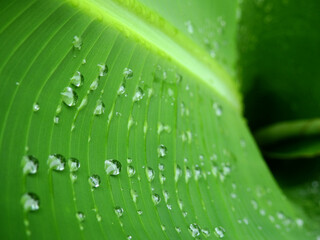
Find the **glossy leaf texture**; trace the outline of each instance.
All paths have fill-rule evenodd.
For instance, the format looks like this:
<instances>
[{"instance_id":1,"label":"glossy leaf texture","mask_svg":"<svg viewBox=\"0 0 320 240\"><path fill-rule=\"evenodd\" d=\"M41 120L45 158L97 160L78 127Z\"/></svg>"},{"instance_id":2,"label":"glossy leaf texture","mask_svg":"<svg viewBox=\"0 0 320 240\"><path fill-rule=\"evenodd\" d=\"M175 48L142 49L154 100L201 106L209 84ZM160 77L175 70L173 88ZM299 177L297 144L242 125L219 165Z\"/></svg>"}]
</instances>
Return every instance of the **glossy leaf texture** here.
<instances>
[{"instance_id":1,"label":"glossy leaf texture","mask_svg":"<svg viewBox=\"0 0 320 240\"><path fill-rule=\"evenodd\" d=\"M37 1L1 1L0 16L0 108L0 151L1 201L0 227L2 239L190 239L197 238L220 239L314 239L313 223L295 206L288 201L277 185L265 164L241 114L241 104L235 77L237 9L239 4L235 1L163 1L65 1L59 0Z\"/></svg>"}]
</instances>

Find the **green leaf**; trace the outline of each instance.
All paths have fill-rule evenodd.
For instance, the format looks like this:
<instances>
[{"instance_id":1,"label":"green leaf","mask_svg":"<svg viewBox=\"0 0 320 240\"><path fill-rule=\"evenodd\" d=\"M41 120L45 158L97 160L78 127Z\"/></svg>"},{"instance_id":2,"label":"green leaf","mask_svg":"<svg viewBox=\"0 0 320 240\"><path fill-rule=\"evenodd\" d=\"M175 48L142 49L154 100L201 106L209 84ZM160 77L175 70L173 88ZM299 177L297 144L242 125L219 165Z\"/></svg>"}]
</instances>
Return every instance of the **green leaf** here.
<instances>
[{"instance_id":1,"label":"green leaf","mask_svg":"<svg viewBox=\"0 0 320 240\"><path fill-rule=\"evenodd\" d=\"M0 175L2 179L0 204L1 208L0 220L1 236L5 239L183 239L201 238L218 239L314 239L316 234L313 223L295 206L286 199L265 164L241 114L241 102L235 77L237 12L237 1L193 1L189 3L177 1L71 1L55 0L26 2L18 1L1 1L0 16L0 105Z\"/></svg>"}]
</instances>

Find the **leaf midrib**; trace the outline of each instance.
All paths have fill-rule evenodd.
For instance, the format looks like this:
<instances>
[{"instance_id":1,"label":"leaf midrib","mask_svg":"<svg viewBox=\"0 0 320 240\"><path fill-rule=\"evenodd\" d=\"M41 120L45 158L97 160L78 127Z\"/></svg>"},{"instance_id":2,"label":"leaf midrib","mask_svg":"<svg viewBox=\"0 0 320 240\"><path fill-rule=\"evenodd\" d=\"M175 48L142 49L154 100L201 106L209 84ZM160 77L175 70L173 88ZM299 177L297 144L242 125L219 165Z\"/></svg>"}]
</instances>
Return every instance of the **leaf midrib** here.
<instances>
[{"instance_id":1,"label":"leaf midrib","mask_svg":"<svg viewBox=\"0 0 320 240\"><path fill-rule=\"evenodd\" d=\"M241 99L239 92L235 83L232 78L220 64L216 60L212 59L206 51L200 47L189 38L159 15L142 4L135 1L123 0L85 0L81 1L73 0L66 0L76 7L82 10L93 17L97 18L101 21L112 25L129 37L140 42L164 57L176 63L195 76L198 81L205 84L222 97L238 111L241 112L242 108Z\"/></svg>"}]
</instances>

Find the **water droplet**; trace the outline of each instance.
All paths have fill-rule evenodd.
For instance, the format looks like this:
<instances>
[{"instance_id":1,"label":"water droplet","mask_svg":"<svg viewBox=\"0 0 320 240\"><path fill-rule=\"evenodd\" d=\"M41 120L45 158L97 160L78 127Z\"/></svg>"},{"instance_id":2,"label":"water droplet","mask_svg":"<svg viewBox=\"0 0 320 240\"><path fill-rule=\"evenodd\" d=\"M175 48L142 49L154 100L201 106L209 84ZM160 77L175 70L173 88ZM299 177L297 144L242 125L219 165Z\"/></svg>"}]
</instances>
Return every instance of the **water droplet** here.
<instances>
[{"instance_id":1,"label":"water droplet","mask_svg":"<svg viewBox=\"0 0 320 240\"><path fill-rule=\"evenodd\" d=\"M101 222L102 218L100 214L96 213L96 218L98 222Z\"/></svg>"},{"instance_id":2,"label":"water droplet","mask_svg":"<svg viewBox=\"0 0 320 240\"><path fill-rule=\"evenodd\" d=\"M167 125L162 124L160 121L158 124L157 133L160 134L164 131L168 133L172 132L171 131L171 127Z\"/></svg>"},{"instance_id":3,"label":"water droplet","mask_svg":"<svg viewBox=\"0 0 320 240\"><path fill-rule=\"evenodd\" d=\"M223 107L219 104L215 102L214 104L213 102L213 107L215 111L216 115L217 116L221 116L223 111L222 108Z\"/></svg>"},{"instance_id":4,"label":"water droplet","mask_svg":"<svg viewBox=\"0 0 320 240\"><path fill-rule=\"evenodd\" d=\"M36 112L40 110L40 107L38 103L34 103L33 106L33 111Z\"/></svg>"},{"instance_id":5,"label":"water droplet","mask_svg":"<svg viewBox=\"0 0 320 240\"><path fill-rule=\"evenodd\" d=\"M138 215L142 215L143 213L143 211L141 210L137 210Z\"/></svg>"},{"instance_id":6,"label":"water droplet","mask_svg":"<svg viewBox=\"0 0 320 240\"><path fill-rule=\"evenodd\" d=\"M196 237L200 235L200 227L195 223L191 224L190 224L188 228L189 231L192 236L192 237Z\"/></svg>"},{"instance_id":7,"label":"water droplet","mask_svg":"<svg viewBox=\"0 0 320 240\"><path fill-rule=\"evenodd\" d=\"M87 60L86 62L86 59L83 59L82 61L82 65L86 64Z\"/></svg>"},{"instance_id":8,"label":"water droplet","mask_svg":"<svg viewBox=\"0 0 320 240\"><path fill-rule=\"evenodd\" d=\"M124 211L123 208L122 208L118 206L114 208L115 214L118 216L116 217L121 217L122 216Z\"/></svg>"},{"instance_id":9,"label":"water droplet","mask_svg":"<svg viewBox=\"0 0 320 240\"><path fill-rule=\"evenodd\" d=\"M74 48L80 50L81 50L82 44L82 39L80 37L76 36L73 37L73 42L72 43Z\"/></svg>"},{"instance_id":10,"label":"water droplet","mask_svg":"<svg viewBox=\"0 0 320 240\"><path fill-rule=\"evenodd\" d=\"M68 160L68 164L70 172L77 172L80 167L80 163L78 159L74 158L71 158Z\"/></svg>"},{"instance_id":11,"label":"water droplet","mask_svg":"<svg viewBox=\"0 0 320 240\"><path fill-rule=\"evenodd\" d=\"M37 173L39 165L39 162L34 156L30 155L28 156L24 156L22 159L23 174L32 174L32 175Z\"/></svg>"},{"instance_id":12,"label":"water droplet","mask_svg":"<svg viewBox=\"0 0 320 240\"><path fill-rule=\"evenodd\" d=\"M149 167L148 166L145 170L146 174L146 176L149 182L151 182L154 178L154 176L155 174L153 169Z\"/></svg>"},{"instance_id":13,"label":"water droplet","mask_svg":"<svg viewBox=\"0 0 320 240\"><path fill-rule=\"evenodd\" d=\"M178 232L176 233L181 233L181 228L179 227L175 227L175 230Z\"/></svg>"},{"instance_id":14,"label":"water droplet","mask_svg":"<svg viewBox=\"0 0 320 240\"><path fill-rule=\"evenodd\" d=\"M132 159L131 158L127 158L127 162L128 164L132 163Z\"/></svg>"},{"instance_id":15,"label":"water droplet","mask_svg":"<svg viewBox=\"0 0 320 240\"><path fill-rule=\"evenodd\" d=\"M76 92L70 87L66 87L61 93L62 96L62 100L66 105L70 107L76 105L78 98L78 96Z\"/></svg>"},{"instance_id":16,"label":"water droplet","mask_svg":"<svg viewBox=\"0 0 320 240\"><path fill-rule=\"evenodd\" d=\"M178 201L178 204L181 211L183 208L183 202L180 198Z\"/></svg>"},{"instance_id":17,"label":"water droplet","mask_svg":"<svg viewBox=\"0 0 320 240\"><path fill-rule=\"evenodd\" d=\"M207 229L203 229L202 227L201 231L202 233L205 237L209 237L210 235L210 231Z\"/></svg>"},{"instance_id":18,"label":"water droplet","mask_svg":"<svg viewBox=\"0 0 320 240\"><path fill-rule=\"evenodd\" d=\"M164 225L161 225L162 232L163 231L167 230L166 229Z\"/></svg>"},{"instance_id":19,"label":"water droplet","mask_svg":"<svg viewBox=\"0 0 320 240\"><path fill-rule=\"evenodd\" d=\"M161 144L160 146L159 144L158 151L158 157L165 157L167 153L167 149L165 145Z\"/></svg>"},{"instance_id":20,"label":"water droplet","mask_svg":"<svg viewBox=\"0 0 320 240\"><path fill-rule=\"evenodd\" d=\"M220 227L215 227L215 235L219 238L223 238L225 233L225 229L223 227L219 226Z\"/></svg>"},{"instance_id":21,"label":"water droplet","mask_svg":"<svg viewBox=\"0 0 320 240\"><path fill-rule=\"evenodd\" d=\"M120 162L114 159L110 159L105 161L105 170L107 174L108 175L115 176L120 174L122 165L121 164Z\"/></svg>"},{"instance_id":22,"label":"water droplet","mask_svg":"<svg viewBox=\"0 0 320 240\"><path fill-rule=\"evenodd\" d=\"M66 161L64 157L60 154L54 154L50 155L47 161L48 166L49 164L49 168L51 171L51 169L55 171L62 171L64 170Z\"/></svg>"},{"instance_id":23,"label":"water droplet","mask_svg":"<svg viewBox=\"0 0 320 240\"><path fill-rule=\"evenodd\" d=\"M133 239L132 238L132 236L130 235L126 238L129 240Z\"/></svg>"},{"instance_id":24,"label":"water droplet","mask_svg":"<svg viewBox=\"0 0 320 240\"><path fill-rule=\"evenodd\" d=\"M99 64L97 65L99 68L99 76L105 76L108 72L108 66L105 64Z\"/></svg>"},{"instance_id":25,"label":"water droplet","mask_svg":"<svg viewBox=\"0 0 320 240\"><path fill-rule=\"evenodd\" d=\"M70 79L70 83L76 87L79 87L83 85L84 78L82 74L78 71L76 71L72 77Z\"/></svg>"},{"instance_id":26,"label":"water droplet","mask_svg":"<svg viewBox=\"0 0 320 240\"><path fill-rule=\"evenodd\" d=\"M137 192L135 190L131 189L130 192L133 202L135 202L136 203L138 196Z\"/></svg>"},{"instance_id":27,"label":"water droplet","mask_svg":"<svg viewBox=\"0 0 320 240\"><path fill-rule=\"evenodd\" d=\"M159 195L155 193L156 194L152 194L152 200L154 204L154 205L158 205L160 203L161 199Z\"/></svg>"},{"instance_id":28,"label":"water droplet","mask_svg":"<svg viewBox=\"0 0 320 240\"><path fill-rule=\"evenodd\" d=\"M195 165L194 170L195 175L194 176L195 180L199 180L199 178L200 178L202 173L201 168L197 165Z\"/></svg>"},{"instance_id":29,"label":"water droplet","mask_svg":"<svg viewBox=\"0 0 320 240\"><path fill-rule=\"evenodd\" d=\"M185 180L188 184L189 179L192 177L192 171L187 167L186 166L185 173Z\"/></svg>"},{"instance_id":30,"label":"water droplet","mask_svg":"<svg viewBox=\"0 0 320 240\"><path fill-rule=\"evenodd\" d=\"M131 79L133 76L133 71L129 68L125 68L123 71L123 75L125 79Z\"/></svg>"},{"instance_id":31,"label":"water droplet","mask_svg":"<svg viewBox=\"0 0 320 240\"><path fill-rule=\"evenodd\" d=\"M175 169L175 182L177 182L181 176L182 174L182 170L178 164Z\"/></svg>"},{"instance_id":32,"label":"water droplet","mask_svg":"<svg viewBox=\"0 0 320 240\"><path fill-rule=\"evenodd\" d=\"M122 84L119 88L117 92L118 95L121 95L125 93L125 84Z\"/></svg>"},{"instance_id":33,"label":"water droplet","mask_svg":"<svg viewBox=\"0 0 320 240\"><path fill-rule=\"evenodd\" d=\"M129 131L131 128L135 123L135 122L132 116L130 115L128 122L128 127L127 125Z\"/></svg>"},{"instance_id":34,"label":"water droplet","mask_svg":"<svg viewBox=\"0 0 320 240\"><path fill-rule=\"evenodd\" d=\"M83 222L85 219L85 214L82 212L80 211L76 213L76 218L77 218L79 222Z\"/></svg>"},{"instance_id":35,"label":"water droplet","mask_svg":"<svg viewBox=\"0 0 320 240\"><path fill-rule=\"evenodd\" d=\"M95 174L94 174L90 176L88 180L89 183L92 188L98 188L100 185L101 181L99 176Z\"/></svg>"},{"instance_id":36,"label":"water droplet","mask_svg":"<svg viewBox=\"0 0 320 240\"><path fill-rule=\"evenodd\" d=\"M99 84L99 78L97 78L91 83L90 88L90 90L93 91L97 89Z\"/></svg>"},{"instance_id":37,"label":"water droplet","mask_svg":"<svg viewBox=\"0 0 320 240\"><path fill-rule=\"evenodd\" d=\"M128 177L133 177L135 174L135 170L133 166L127 166L127 171Z\"/></svg>"},{"instance_id":38,"label":"water droplet","mask_svg":"<svg viewBox=\"0 0 320 240\"><path fill-rule=\"evenodd\" d=\"M169 192L164 190L163 193L164 199L166 203L168 202L170 195L169 197Z\"/></svg>"},{"instance_id":39,"label":"water droplet","mask_svg":"<svg viewBox=\"0 0 320 240\"><path fill-rule=\"evenodd\" d=\"M159 177L161 185L162 184L165 182L166 178L163 174L160 174Z\"/></svg>"},{"instance_id":40,"label":"water droplet","mask_svg":"<svg viewBox=\"0 0 320 240\"><path fill-rule=\"evenodd\" d=\"M55 116L54 119L54 124L58 124L60 119L60 117L59 116Z\"/></svg>"},{"instance_id":41,"label":"water droplet","mask_svg":"<svg viewBox=\"0 0 320 240\"><path fill-rule=\"evenodd\" d=\"M296 223L298 227L302 227L304 225L304 221L302 219L298 218L296 219Z\"/></svg>"},{"instance_id":42,"label":"water droplet","mask_svg":"<svg viewBox=\"0 0 320 240\"><path fill-rule=\"evenodd\" d=\"M165 167L164 164L160 163L158 164L158 168L160 171L164 171Z\"/></svg>"},{"instance_id":43,"label":"water droplet","mask_svg":"<svg viewBox=\"0 0 320 240\"><path fill-rule=\"evenodd\" d=\"M101 99L99 99L98 101L97 99L97 103L96 106L94 110L94 115L98 115L96 116L104 114L105 108L105 106Z\"/></svg>"},{"instance_id":44,"label":"water droplet","mask_svg":"<svg viewBox=\"0 0 320 240\"><path fill-rule=\"evenodd\" d=\"M143 99L144 95L144 91L139 87L138 87L133 97L133 101L136 102L137 102Z\"/></svg>"},{"instance_id":45,"label":"water droplet","mask_svg":"<svg viewBox=\"0 0 320 240\"><path fill-rule=\"evenodd\" d=\"M26 193L22 196L21 201L22 206L23 204L24 211L28 212L32 211L31 212L39 210L40 205L40 201L38 196L36 194L32 193Z\"/></svg>"},{"instance_id":46,"label":"water droplet","mask_svg":"<svg viewBox=\"0 0 320 240\"><path fill-rule=\"evenodd\" d=\"M193 26L190 20L186 22L185 23L185 24L187 28L187 30L189 34L193 34L194 32Z\"/></svg>"},{"instance_id":47,"label":"water droplet","mask_svg":"<svg viewBox=\"0 0 320 240\"><path fill-rule=\"evenodd\" d=\"M72 183L74 183L77 179L77 175L76 174L71 172L69 176Z\"/></svg>"}]
</instances>

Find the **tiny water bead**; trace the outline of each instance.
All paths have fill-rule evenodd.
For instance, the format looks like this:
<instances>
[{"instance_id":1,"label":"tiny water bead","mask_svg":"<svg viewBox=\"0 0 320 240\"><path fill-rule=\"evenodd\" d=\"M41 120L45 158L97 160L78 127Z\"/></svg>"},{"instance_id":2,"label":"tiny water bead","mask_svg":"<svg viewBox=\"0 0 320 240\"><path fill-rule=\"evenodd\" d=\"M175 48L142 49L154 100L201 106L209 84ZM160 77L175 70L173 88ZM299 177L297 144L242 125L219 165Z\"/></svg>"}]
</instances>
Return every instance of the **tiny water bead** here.
<instances>
[{"instance_id":1,"label":"tiny water bead","mask_svg":"<svg viewBox=\"0 0 320 240\"><path fill-rule=\"evenodd\" d=\"M54 124L58 124L60 120L60 117L59 116L55 116L53 122L54 120Z\"/></svg>"},{"instance_id":2,"label":"tiny water bead","mask_svg":"<svg viewBox=\"0 0 320 240\"><path fill-rule=\"evenodd\" d=\"M99 64L97 65L99 68L99 76L105 76L108 72L108 66L105 64Z\"/></svg>"},{"instance_id":3,"label":"tiny water bead","mask_svg":"<svg viewBox=\"0 0 320 240\"><path fill-rule=\"evenodd\" d=\"M123 75L125 79L131 79L133 76L133 71L129 68L125 68L123 71Z\"/></svg>"},{"instance_id":4,"label":"tiny water bead","mask_svg":"<svg viewBox=\"0 0 320 240\"><path fill-rule=\"evenodd\" d=\"M154 179L155 173L153 169L149 167L148 166L145 170L146 174L146 176L149 182L150 182Z\"/></svg>"},{"instance_id":5,"label":"tiny water bead","mask_svg":"<svg viewBox=\"0 0 320 240\"><path fill-rule=\"evenodd\" d=\"M79 222L84 222L85 218L85 214L83 212L79 211L76 213L76 218L77 218Z\"/></svg>"},{"instance_id":6,"label":"tiny water bead","mask_svg":"<svg viewBox=\"0 0 320 240\"><path fill-rule=\"evenodd\" d=\"M80 37L76 36L73 37L73 41L72 43L74 48L78 50L81 50L82 44L82 39Z\"/></svg>"},{"instance_id":7,"label":"tiny water bead","mask_svg":"<svg viewBox=\"0 0 320 240\"><path fill-rule=\"evenodd\" d=\"M186 20L185 25L189 34L193 34L194 32L193 26L190 20L188 21L187 22Z\"/></svg>"},{"instance_id":8,"label":"tiny water bead","mask_svg":"<svg viewBox=\"0 0 320 240\"><path fill-rule=\"evenodd\" d=\"M225 229L223 227L219 226L220 227L215 227L215 232L214 232L217 237L219 238L223 238L225 233Z\"/></svg>"},{"instance_id":9,"label":"tiny water bead","mask_svg":"<svg viewBox=\"0 0 320 240\"><path fill-rule=\"evenodd\" d=\"M83 65L87 63L86 59L84 58L81 63Z\"/></svg>"},{"instance_id":10,"label":"tiny water bead","mask_svg":"<svg viewBox=\"0 0 320 240\"><path fill-rule=\"evenodd\" d=\"M189 225L188 229L189 231L192 236L192 237L196 237L200 235L200 231L201 231L199 226L195 223L193 223Z\"/></svg>"},{"instance_id":11,"label":"tiny water bead","mask_svg":"<svg viewBox=\"0 0 320 240\"><path fill-rule=\"evenodd\" d=\"M62 97L62 101L68 106L71 107L76 105L78 98L78 96L76 92L70 87L66 87L61 93Z\"/></svg>"},{"instance_id":12,"label":"tiny water bead","mask_svg":"<svg viewBox=\"0 0 320 240\"><path fill-rule=\"evenodd\" d=\"M99 78L96 78L91 84L89 88L90 88L91 91L93 91L97 89L99 84Z\"/></svg>"},{"instance_id":13,"label":"tiny water bead","mask_svg":"<svg viewBox=\"0 0 320 240\"><path fill-rule=\"evenodd\" d=\"M72 77L70 79L70 83L76 87L79 87L83 85L84 78L82 74L78 71L76 71Z\"/></svg>"},{"instance_id":14,"label":"tiny water bead","mask_svg":"<svg viewBox=\"0 0 320 240\"><path fill-rule=\"evenodd\" d=\"M177 182L181 176L182 174L182 170L178 164L175 169L175 182Z\"/></svg>"},{"instance_id":15,"label":"tiny water bead","mask_svg":"<svg viewBox=\"0 0 320 240\"><path fill-rule=\"evenodd\" d=\"M65 167L65 163L66 163L65 157L60 154L53 154L51 155L50 155L47 161L47 163L49 167L50 170L59 171L63 171Z\"/></svg>"},{"instance_id":16,"label":"tiny water bead","mask_svg":"<svg viewBox=\"0 0 320 240\"><path fill-rule=\"evenodd\" d=\"M223 112L222 106L220 104L216 102L213 103L213 108L215 111L216 116L221 116Z\"/></svg>"},{"instance_id":17,"label":"tiny water bead","mask_svg":"<svg viewBox=\"0 0 320 240\"><path fill-rule=\"evenodd\" d=\"M80 167L80 163L78 159L74 158L70 158L68 161L68 167L69 165L70 172L76 172L78 171Z\"/></svg>"},{"instance_id":18,"label":"tiny water bead","mask_svg":"<svg viewBox=\"0 0 320 240\"><path fill-rule=\"evenodd\" d=\"M36 112L40 110L40 107L38 103L34 103L33 106L33 111Z\"/></svg>"},{"instance_id":19,"label":"tiny water bead","mask_svg":"<svg viewBox=\"0 0 320 240\"><path fill-rule=\"evenodd\" d=\"M144 95L144 91L139 87L138 87L133 97L133 101L136 102L137 102L143 99Z\"/></svg>"},{"instance_id":20,"label":"tiny water bead","mask_svg":"<svg viewBox=\"0 0 320 240\"><path fill-rule=\"evenodd\" d=\"M32 175L37 173L39 165L39 161L33 156L31 155L27 155L29 156L24 156L22 159L23 174L28 174Z\"/></svg>"},{"instance_id":21,"label":"tiny water bead","mask_svg":"<svg viewBox=\"0 0 320 240\"><path fill-rule=\"evenodd\" d=\"M160 146L159 144L158 151L158 157L162 157L161 158L165 157L167 153L167 149L165 145L161 144Z\"/></svg>"},{"instance_id":22,"label":"tiny water bead","mask_svg":"<svg viewBox=\"0 0 320 240\"><path fill-rule=\"evenodd\" d=\"M125 84L122 84L119 88L117 92L118 95L123 95L125 92Z\"/></svg>"},{"instance_id":23,"label":"tiny water bead","mask_svg":"<svg viewBox=\"0 0 320 240\"><path fill-rule=\"evenodd\" d=\"M135 174L135 168L132 166L127 166L127 171L128 177L133 177Z\"/></svg>"},{"instance_id":24,"label":"tiny water bead","mask_svg":"<svg viewBox=\"0 0 320 240\"><path fill-rule=\"evenodd\" d=\"M136 203L138 196L137 192L133 189L131 189L130 192L130 194L132 198L133 202L135 202Z\"/></svg>"},{"instance_id":25,"label":"tiny water bead","mask_svg":"<svg viewBox=\"0 0 320 240\"><path fill-rule=\"evenodd\" d=\"M210 235L210 231L207 229L202 228L201 230L202 234L206 237L209 237Z\"/></svg>"},{"instance_id":26,"label":"tiny water bead","mask_svg":"<svg viewBox=\"0 0 320 240\"><path fill-rule=\"evenodd\" d=\"M108 175L115 176L120 174L122 165L121 164L118 160L112 159L108 159L110 160L105 160L105 170L107 174Z\"/></svg>"},{"instance_id":27,"label":"tiny water bead","mask_svg":"<svg viewBox=\"0 0 320 240\"><path fill-rule=\"evenodd\" d=\"M156 194L152 194L152 200L154 204L154 205L158 205L161 201L161 198L158 194L154 193Z\"/></svg>"},{"instance_id":28,"label":"tiny water bead","mask_svg":"<svg viewBox=\"0 0 320 240\"><path fill-rule=\"evenodd\" d=\"M165 169L165 168L164 164L160 163L158 164L158 168L160 171L164 171Z\"/></svg>"},{"instance_id":29,"label":"tiny water bead","mask_svg":"<svg viewBox=\"0 0 320 240\"><path fill-rule=\"evenodd\" d=\"M118 206L114 208L114 211L117 216L117 217L121 217L122 216L124 211L123 208L122 208Z\"/></svg>"},{"instance_id":30,"label":"tiny water bead","mask_svg":"<svg viewBox=\"0 0 320 240\"><path fill-rule=\"evenodd\" d=\"M89 183L92 188L98 188L100 185L101 181L100 176L96 175L98 174L94 174L90 176L88 180Z\"/></svg>"},{"instance_id":31,"label":"tiny water bead","mask_svg":"<svg viewBox=\"0 0 320 240\"><path fill-rule=\"evenodd\" d=\"M94 115L96 115L96 116L104 114L105 108L105 106L101 99L100 99L96 101L98 102L97 103L96 106L94 110Z\"/></svg>"},{"instance_id":32,"label":"tiny water bead","mask_svg":"<svg viewBox=\"0 0 320 240\"><path fill-rule=\"evenodd\" d=\"M21 203L23 206L25 212L33 212L39 210L40 206L40 202L39 197L34 193L32 193L28 192L30 193L25 193L21 198Z\"/></svg>"},{"instance_id":33,"label":"tiny water bead","mask_svg":"<svg viewBox=\"0 0 320 240\"><path fill-rule=\"evenodd\" d=\"M163 132L165 132L170 133L171 131L171 127L169 125L165 125L160 122L159 121L157 128L157 133L160 134Z\"/></svg>"}]
</instances>

